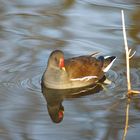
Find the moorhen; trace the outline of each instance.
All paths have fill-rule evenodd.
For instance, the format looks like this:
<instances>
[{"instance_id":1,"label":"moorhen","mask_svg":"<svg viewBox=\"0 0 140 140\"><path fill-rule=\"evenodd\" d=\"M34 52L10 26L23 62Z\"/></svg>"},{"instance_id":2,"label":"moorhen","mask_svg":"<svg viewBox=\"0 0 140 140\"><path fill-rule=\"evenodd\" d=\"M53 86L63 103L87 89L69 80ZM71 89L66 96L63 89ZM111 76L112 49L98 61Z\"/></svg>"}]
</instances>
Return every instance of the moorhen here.
<instances>
[{"instance_id":1,"label":"moorhen","mask_svg":"<svg viewBox=\"0 0 140 140\"><path fill-rule=\"evenodd\" d=\"M64 55L62 51L58 50L56 50L52 52L49 57L47 67L42 77L42 83L41 83L44 87L54 89L64 89L77 88L92 85L90 84L95 84L104 77L104 73L107 72L112 65L116 58L115 56L105 56L107 57L100 56L97 58L95 57L96 53L95 53L91 55L80 56L67 59L64 59Z\"/></svg>"}]
</instances>

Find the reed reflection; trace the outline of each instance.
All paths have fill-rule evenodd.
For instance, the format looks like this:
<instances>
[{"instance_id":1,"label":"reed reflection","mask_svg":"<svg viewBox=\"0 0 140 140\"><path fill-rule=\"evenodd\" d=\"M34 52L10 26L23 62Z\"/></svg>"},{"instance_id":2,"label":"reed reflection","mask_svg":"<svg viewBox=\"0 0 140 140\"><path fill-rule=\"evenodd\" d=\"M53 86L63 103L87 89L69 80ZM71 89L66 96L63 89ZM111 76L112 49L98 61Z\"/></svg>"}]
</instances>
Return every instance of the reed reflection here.
<instances>
[{"instance_id":1,"label":"reed reflection","mask_svg":"<svg viewBox=\"0 0 140 140\"><path fill-rule=\"evenodd\" d=\"M102 84L102 83L106 78L104 77L100 82L95 85L92 85L85 88L86 87L82 88L70 89L63 90L59 90L47 88L42 85L41 84L42 88L42 92L45 98L46 99L48 112L52 121L55 123L59 123L63 120L64 116L64 106L62 105L63 101L71 98L80 98L80 97L89 95L97 93L103 89Z\"/></svg>"}]
</instances>

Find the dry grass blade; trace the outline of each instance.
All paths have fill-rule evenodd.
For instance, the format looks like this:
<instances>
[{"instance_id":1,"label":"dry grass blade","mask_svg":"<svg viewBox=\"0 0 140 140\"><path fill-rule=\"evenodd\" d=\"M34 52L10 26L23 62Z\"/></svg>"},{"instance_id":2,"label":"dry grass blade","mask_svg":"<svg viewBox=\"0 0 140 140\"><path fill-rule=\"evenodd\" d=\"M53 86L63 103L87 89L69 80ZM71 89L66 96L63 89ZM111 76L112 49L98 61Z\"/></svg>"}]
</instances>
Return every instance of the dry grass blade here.
<instances>
[{"instance_id":1,"label":"dry grass blade","mask_svg":"<svg viewBox=\"0 0 140 140\"><path fill-rule=\"evenodd\" d=\"M129 53L129 59L130 59L135 55L136 51L134 51L133 54L130 55Z\"/></svg>"}]
</instances>

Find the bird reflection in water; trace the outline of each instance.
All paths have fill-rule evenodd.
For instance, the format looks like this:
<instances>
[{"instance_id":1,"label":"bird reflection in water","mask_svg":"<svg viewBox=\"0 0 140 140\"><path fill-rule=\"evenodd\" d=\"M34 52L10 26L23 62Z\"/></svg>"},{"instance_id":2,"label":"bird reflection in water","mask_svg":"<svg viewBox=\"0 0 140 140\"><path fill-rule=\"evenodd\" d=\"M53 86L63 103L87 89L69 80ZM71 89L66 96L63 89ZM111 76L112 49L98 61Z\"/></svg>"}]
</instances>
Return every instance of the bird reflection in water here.
<instances>
[{"instance_id":1,"label":"bird reflection in water","mask_svg":"<svg viewBox=\"0 0 140 140\"><path fill-rule=\"evenodd\" d=\"M97 93L103 89L102 85L103 81L107 78L104 76L105 77L101 80L96 85L92 85L87 87L81 88L71 89L61 90L46 88L47 87L43 86L43 84L41 85L42 89L42 92L47 102L47 106L48 112L50 116L50 117L54 123L59 123L63 120L64 116L64 108L62 104L63 101L71 98L79 98L83 96L90 95L96 93Z\"/></svg>"}]
</instances>

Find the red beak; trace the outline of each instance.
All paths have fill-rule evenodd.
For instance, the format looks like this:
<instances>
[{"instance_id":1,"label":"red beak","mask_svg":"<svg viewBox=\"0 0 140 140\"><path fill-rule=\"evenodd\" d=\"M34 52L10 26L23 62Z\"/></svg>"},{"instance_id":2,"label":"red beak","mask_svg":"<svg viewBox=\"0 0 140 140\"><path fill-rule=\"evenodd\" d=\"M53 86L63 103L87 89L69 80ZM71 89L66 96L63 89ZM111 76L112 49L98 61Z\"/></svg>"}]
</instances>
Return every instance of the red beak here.
<instances>
[{"instance_id":1,"label":"red beak","mask_svg":"<svg viewBox=\"0 0 140 140\"><path fill-rule=\"evenodd\" d=\"M63 70L65 71L64 63L64 59L62 57L59 62L59 67Z\"/></svg>"}]
</instances>

